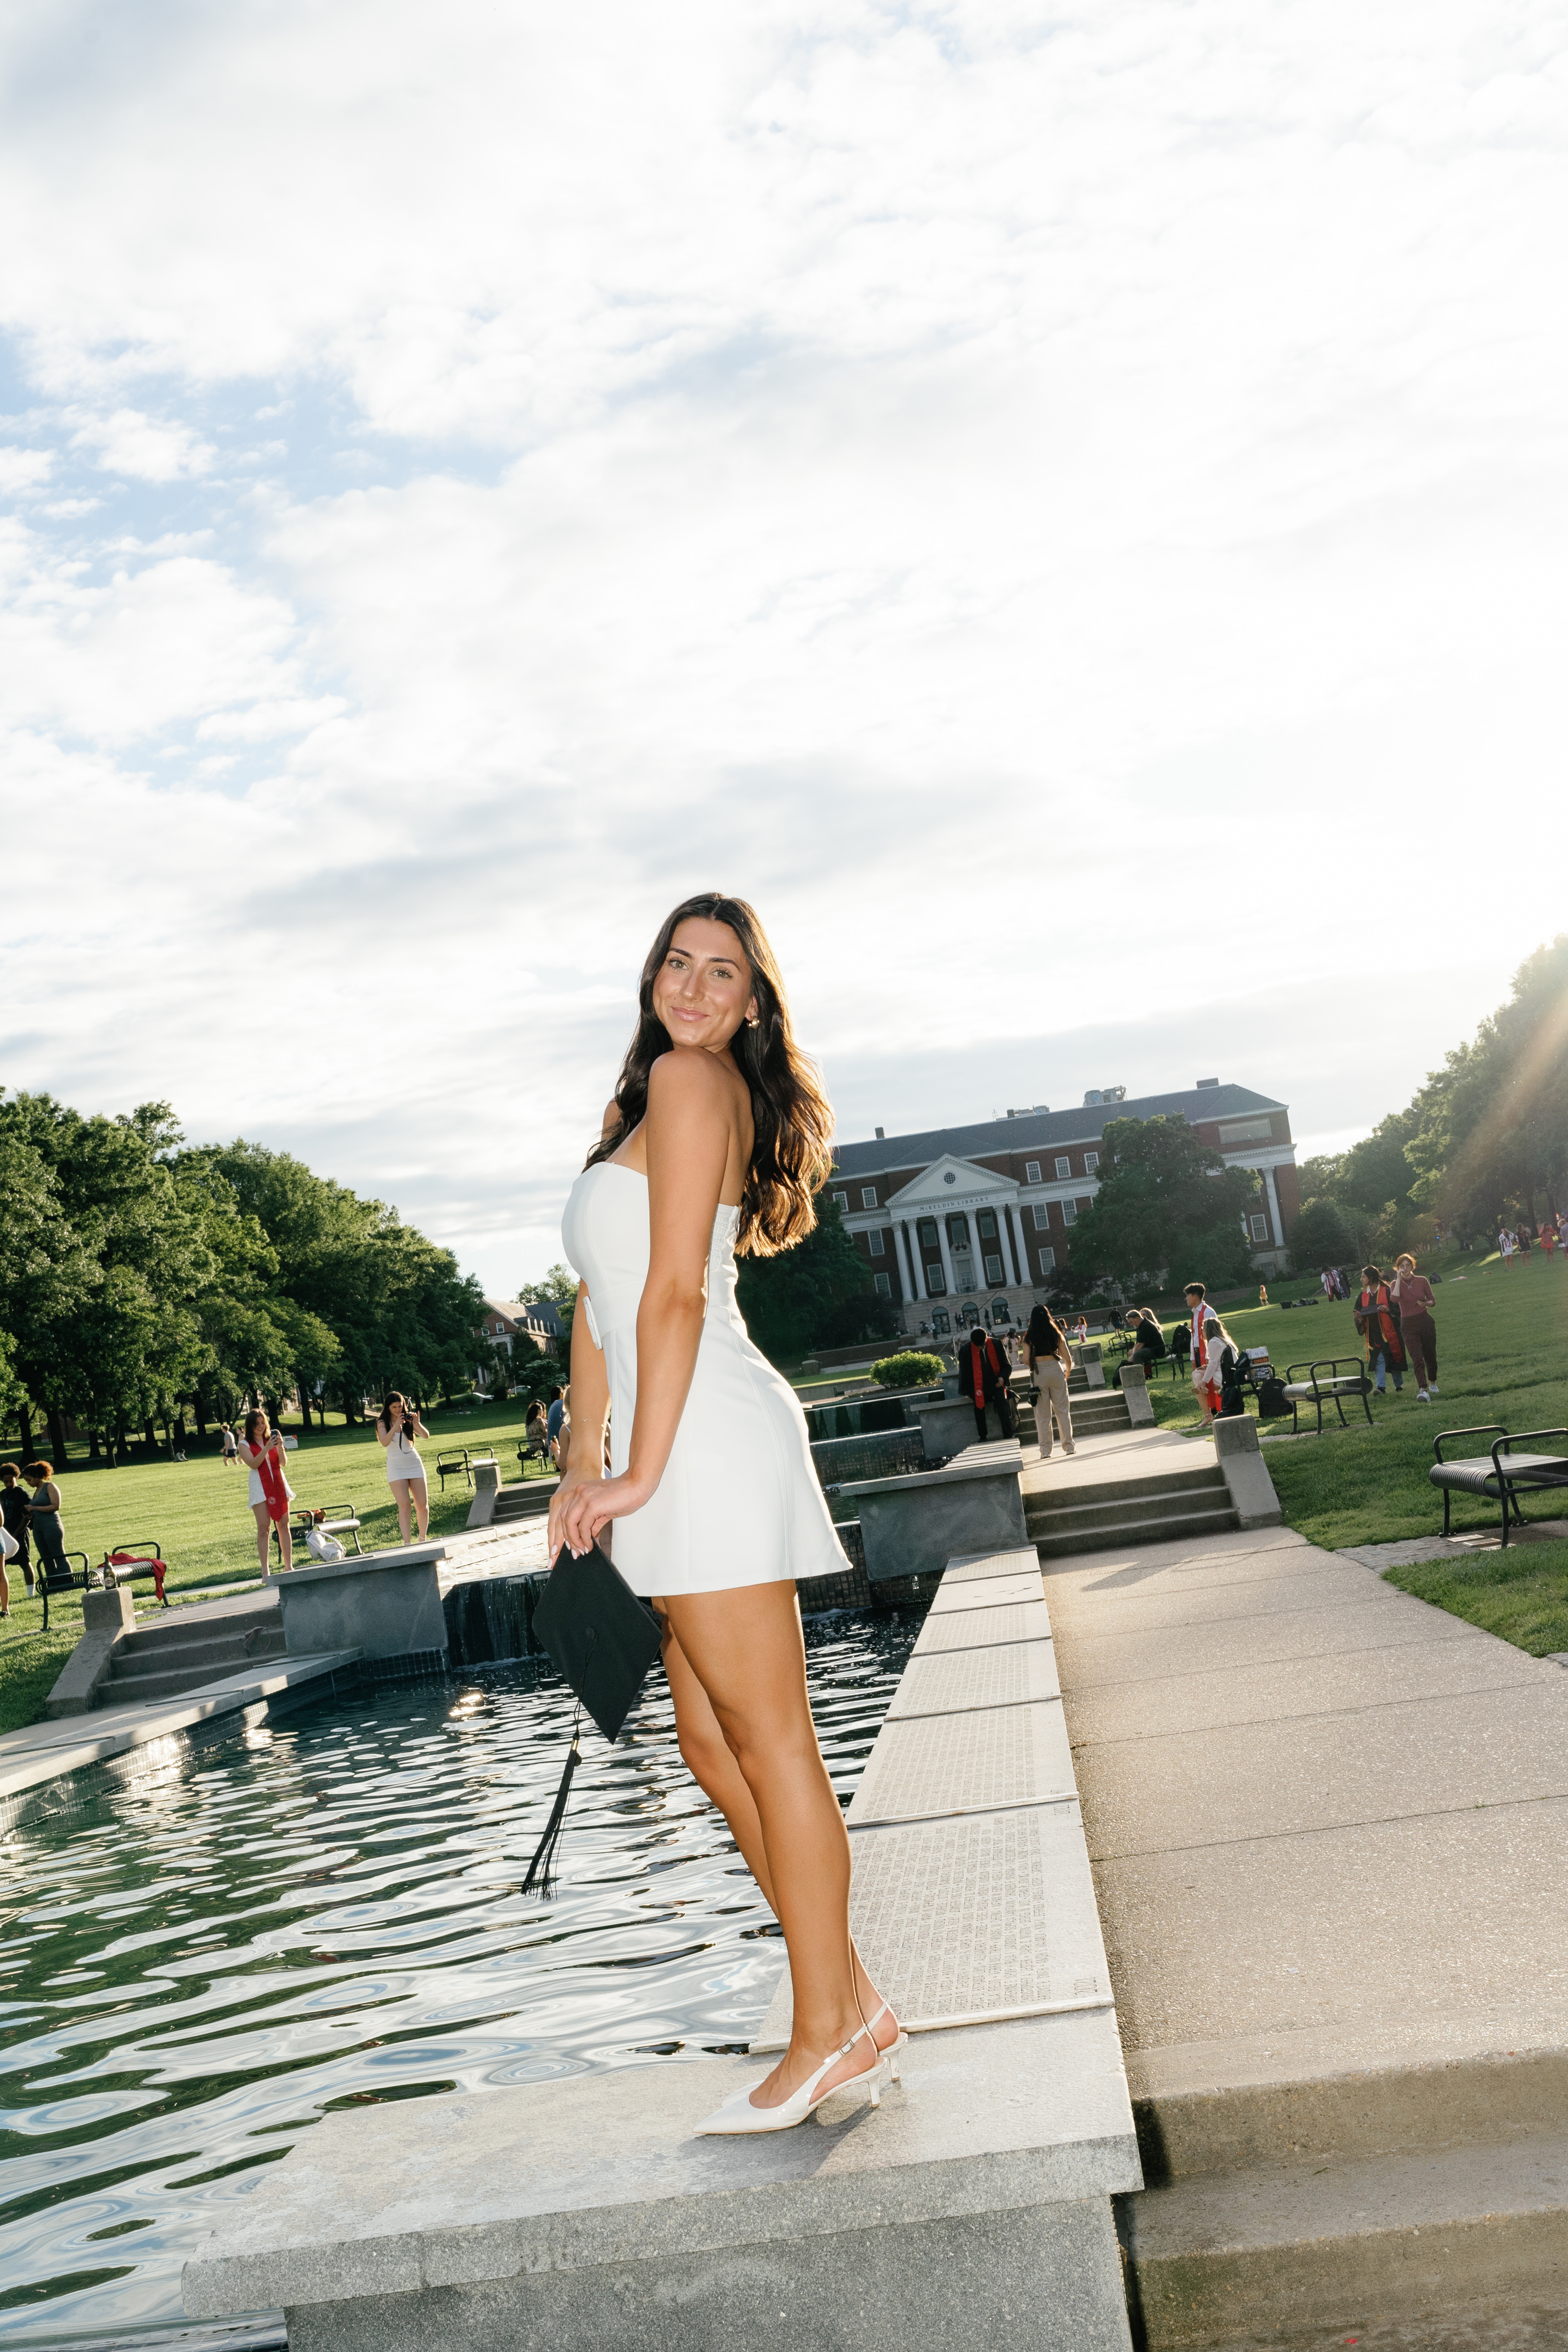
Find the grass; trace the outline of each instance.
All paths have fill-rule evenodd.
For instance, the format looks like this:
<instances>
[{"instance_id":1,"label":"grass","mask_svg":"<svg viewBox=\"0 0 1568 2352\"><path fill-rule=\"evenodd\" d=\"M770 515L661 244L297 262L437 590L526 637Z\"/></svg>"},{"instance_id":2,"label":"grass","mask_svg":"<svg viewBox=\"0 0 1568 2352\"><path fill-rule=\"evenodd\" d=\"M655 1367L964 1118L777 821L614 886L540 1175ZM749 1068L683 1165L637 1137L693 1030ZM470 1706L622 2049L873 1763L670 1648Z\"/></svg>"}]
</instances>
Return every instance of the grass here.
<instances>
[{"instance_id":1,"label":"grass","mask_svg":"<svg viewBox=\"0 0 1568 2352\"><path fill-rule=\"evenodd\" d=\"M86 1551L95 1568L106 1551L132 1540L154 1539L171 1565L166 1588L174 1598L201 1590L241 1589L258 1577L254 1521L247 1502L248 1478L237 1469L225 1469L217 1454L192 1452L186 1463L153 1462L109 1469L86 1464L84 1448L72 1446L68 1473L59 1478L65 1540L69 1551ZM300 1449L289 1456L289 1481L302 1504L352 1500L363 1522L361 1538L367 1550L399 1541L396 1510L384 1474L384 1456L369 1430L338 1423L305 1435L294 1421L284 1426L300 1437ZM0 1626L0 1733L41 1720L47 1693L81 1631L80 1593L51 1599L49 1633L42 1633L42 1601L26 1598L20 1573L12 1563L12 1617ZM523 1430L525 1399L478 1406L469 1413L435 1412L425 1415L432 1441L422 1448L430 1485L430 1532L437 1538L455 1533L465 1525L471 1497L465 1481L449 1481L443 1497L435 1472L437 1451L492 1444L509 1483L519 1475L514 1447ZM136 1585L138 1611L144 1618L153 1603L151 1586Z\"/></svg>"},{"instance_id":2,"label":"grass","mask_svg":"<svg viewBox=\"0 0 1568 2352\"><path fill-rule=\"evenodd\" d=\"M1327 1413L1323 1434L1268 1445L1266 1457L1288 1525L1329 1549L1441 1533L1441 1498L1428 1482L1433 1437L1445 1429L1498 1423L1513 1431L1568 1426L1568 1268L1538 1255L1505 1273L1498 1257L1454 1253L1429 1262L1424 1270L1445 1277L1436 1294L1440 1396L1429 1405L1418 1404L1408 1370L1403 1394L1373 1400L1373 1428L1368 1429L1358 1407L1347 1431ZM1568 1648L1568 1544L1543 1542L1394 1572L1392 1581L1538 1654ZM1335 1354L1360 1355L1349 1301L1285 1311L1281 1305L1222 1309L1226 1328L1243 1347L1267 1345L1277 1369ZM1160 1373L1150 1387L1157 1417L1163 1425L1197 1428L1201 1420L1189 1381ZM1496 1509L1455 1502L1455 1532L1497 1527ZM1524 1505L1527 1516L1559 1516L1544 1499ZM1289 1433L1288 1421L1263 1425L1265 1435ZM1488 1438L1460 1451L1485 1451Z\"/></svg>"}]
</instances>

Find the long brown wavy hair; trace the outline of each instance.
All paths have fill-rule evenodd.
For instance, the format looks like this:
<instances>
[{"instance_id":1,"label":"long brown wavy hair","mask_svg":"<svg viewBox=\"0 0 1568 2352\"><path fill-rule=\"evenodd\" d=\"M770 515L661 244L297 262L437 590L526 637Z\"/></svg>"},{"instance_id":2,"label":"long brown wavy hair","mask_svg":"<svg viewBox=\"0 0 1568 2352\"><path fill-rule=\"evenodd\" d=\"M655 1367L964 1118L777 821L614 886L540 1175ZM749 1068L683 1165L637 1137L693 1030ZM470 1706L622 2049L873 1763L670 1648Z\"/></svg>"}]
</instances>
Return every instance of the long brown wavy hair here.
<instances>
[{"instance_id":1,"label":"long brown wavy hair","mask_svg":"<svg viewBox=\"0 0 1568 2352\"><path fill-rule=\"evenodd\" d=\"M816 1222L814 1198L830 1171L832 1112L815 1068L795 1043L781 973L758 917L746 901L710 891L680 902L666 919L646 960L639 986L639 1021L614 1089L616 1118L584 1164L591 1166L609 1159L646 1116L650 1072L655 1061L672 1049L673 1041L653 1010L652 989L679 924L693 917L721 922L734 932L747 965L757 1006L756 1026L742 1024L729 1048L750 1089L754 1126L753 1151L741 1205L735 1246L737 1255L769 1255L795 1245L812 1231Z\"/></svg>"}]
</instances>

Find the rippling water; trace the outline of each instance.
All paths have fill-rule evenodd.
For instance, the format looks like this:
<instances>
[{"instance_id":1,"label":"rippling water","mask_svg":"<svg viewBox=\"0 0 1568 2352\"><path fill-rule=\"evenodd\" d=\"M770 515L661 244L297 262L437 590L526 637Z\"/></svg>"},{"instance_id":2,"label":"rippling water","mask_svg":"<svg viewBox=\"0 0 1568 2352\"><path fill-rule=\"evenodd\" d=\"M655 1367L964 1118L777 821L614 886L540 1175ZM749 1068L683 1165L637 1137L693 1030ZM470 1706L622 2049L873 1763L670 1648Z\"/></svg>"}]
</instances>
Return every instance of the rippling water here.
<instances>
[{"instance_id":1,"label":"rippling water","mask_svg":"<svg viewBox=\"0 0 1568 2352\"><path fill-rule=\"evenodd\" d=\"M243 2182L333 2107L713 2053L745 2043L763 2018L783 1956L775 1928L724 1828L680 1766L661 1675L616 1748L587 1734L552 1899L523 1898L520 1885L564 1760L571 1696L550 1673L522 1664L467 1682L404 1685L296 1713L269 1727L164 1745L138 1769L81 1777L79 1804L6 1834L0 1853L0 2347L139 2335L181 2326L180 2266ZM806 1626L813 1702L836 1787L851 1795L915 1635L913 1612L889 1619L827 1618Z\"/></svg>"}]
</instances>

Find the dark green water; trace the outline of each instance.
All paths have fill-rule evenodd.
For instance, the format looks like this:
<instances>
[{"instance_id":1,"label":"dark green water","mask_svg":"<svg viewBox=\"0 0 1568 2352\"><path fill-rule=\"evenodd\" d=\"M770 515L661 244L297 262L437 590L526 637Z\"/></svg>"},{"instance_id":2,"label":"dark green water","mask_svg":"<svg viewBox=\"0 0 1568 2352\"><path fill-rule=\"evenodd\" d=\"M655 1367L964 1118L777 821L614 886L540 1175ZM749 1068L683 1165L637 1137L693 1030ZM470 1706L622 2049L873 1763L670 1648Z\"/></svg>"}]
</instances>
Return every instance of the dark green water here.
<instances>
[{"instance_id":1,"label":"dark green water","mask_svg":"<svg viewBox=\"0 0 1568 2352\"><path fill-rule=\"evenodd\" d=\"M703 2054L745 2043L765 2012L783 1948L724 1828L680 1766L661 1675L615 1749L588 1733L552 1899L521 1896L521 1882L560 1773L572 1706L555 1678L521 1664L468 1681L395 1687L293 1714L269 1728L163 1744L138 1767L77 1776L66 1808L5 1834L0 1849L0 2347L141 2336L181 2329L180 2266L237 2194L330 2108ZM825 1618L806 1627L813 1703L835 1783L847 1801L901 1672L919 1622L913 1613L890 1619Z\"/></svg>"}]
</instances>

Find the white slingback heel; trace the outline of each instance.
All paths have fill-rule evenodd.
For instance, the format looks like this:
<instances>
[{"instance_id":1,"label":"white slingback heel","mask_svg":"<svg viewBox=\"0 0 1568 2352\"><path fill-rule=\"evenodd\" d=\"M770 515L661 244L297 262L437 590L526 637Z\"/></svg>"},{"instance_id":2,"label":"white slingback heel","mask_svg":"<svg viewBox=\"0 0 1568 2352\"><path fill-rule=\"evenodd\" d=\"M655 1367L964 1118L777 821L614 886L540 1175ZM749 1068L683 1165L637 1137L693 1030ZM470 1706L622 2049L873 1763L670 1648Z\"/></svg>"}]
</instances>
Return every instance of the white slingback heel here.
<instances>
[{"instance_id":1,"label":"white slingback heel","mask_svg":"<svg viewBox=\"0 0 1568 2352\"><path fill-rule=\"evenodd\" d=\"M893 2043L879 2053L888 2065L890 2080L894 2084L900 2082L900 2053L908 2044L909 2037L907 2032L900 2028ZM868 2030L875 2038L875 2029L882 2018L890 2014L890 2004L885 2000L871 2020L868 2021Z\"/></svg>"},{"instance_id":2,"label":"white slingback heel","mask_svg":"<svg viewBox=\"0 0 1568 2352\"><path fill-rule=\"evenodd\" d=\"M791 2128L806 2120L816 2108L838 2092L866 2085L871 2107L879 2106L884 2060L872 2042L872 2066L822 2091L817 2088L830 2070L861 2041L868 2037L870 2029L863 2024L845 2043L834 2051L795 2093L777 2105L762 2109L752 2104L752 2092L759 2085L751 2084L734 2093L720 2108L695 2127L694 2136L737 2136L773 2132Z\"/></svg>"}]
</instances>

